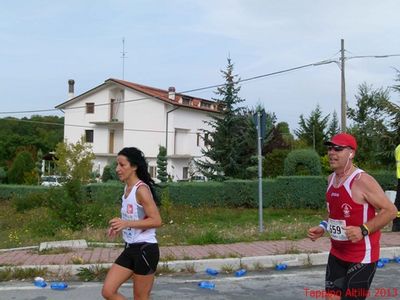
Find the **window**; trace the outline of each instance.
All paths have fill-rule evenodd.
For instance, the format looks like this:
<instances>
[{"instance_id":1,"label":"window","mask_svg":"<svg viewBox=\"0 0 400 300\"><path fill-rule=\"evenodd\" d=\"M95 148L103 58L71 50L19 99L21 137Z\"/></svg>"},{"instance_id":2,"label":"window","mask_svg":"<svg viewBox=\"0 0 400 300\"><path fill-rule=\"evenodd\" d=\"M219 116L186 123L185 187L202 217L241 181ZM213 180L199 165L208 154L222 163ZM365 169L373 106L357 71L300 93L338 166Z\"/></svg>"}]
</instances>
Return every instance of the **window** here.
<instances>
[{"instance_id":1,"label":"window","mask_svg":"<svg viewBox=\"0 0 400 300\"><path fill-rule=\"evenodd\" d=\"M182 179L188 179L188 172L189 168L187 167L183 167L182 171L183 169Z\"/></svg>"},{"instance_id":2,"label":"window","mask_svg":"<svg viewBox=\"0 0 400 300\"><path fill-rule=\"evenodd\" d=\"M205 146L209 146L210 145L209 140L209 133L207 133L209 132L205 133L204 138L204 144Z\"/></svg>"},{"instance_id":3,"label":"window","mask_svg":"<svg viewBox=\"0 0 400 300\"><path fill-rule=\"evenodd\" d=\"M156 178L157 174L157 170L156 166L149 166L149 173L152 178Z\"/></svg>"},{"instance_id":4,"label":"window","mask_svg":"<svg viewBox=\"0 0 400 300\"><path fill-rule=\"evenodd\" d=\"M192 98L186 96L182 96L182 104L189 105L190 105L191 101Z\"/></svg>"},{"instance_id":5,"label":"window","mask_svg":"<svg viewBox=\"0 0 400 300\"><path fill-rule=\"evenodd\" d=\"M93 143L94 139L94 131L92 130L85 130L85 142L89 143Z\"/></svg>"},{"instance_id":6,"label":"window","mask_svg":"<svg viewBox=\"0 0 400 300\"><path fill-rule=\"evenodd\" d=\"M94 107L95 109L94 103L86 103L86 113L89 114L93 114L94 112Z\"/></svg>"},{"instance_id":7,"label":"window","mask_svg":"<svg viewBox=\"0 0 400 300\"><path fill-rule=\"evenodd\" d=\"M200 105L201 107L206 108L211 108L211 104L206 102L204 102L202 101Z\"/></svg>"}]
</instances>

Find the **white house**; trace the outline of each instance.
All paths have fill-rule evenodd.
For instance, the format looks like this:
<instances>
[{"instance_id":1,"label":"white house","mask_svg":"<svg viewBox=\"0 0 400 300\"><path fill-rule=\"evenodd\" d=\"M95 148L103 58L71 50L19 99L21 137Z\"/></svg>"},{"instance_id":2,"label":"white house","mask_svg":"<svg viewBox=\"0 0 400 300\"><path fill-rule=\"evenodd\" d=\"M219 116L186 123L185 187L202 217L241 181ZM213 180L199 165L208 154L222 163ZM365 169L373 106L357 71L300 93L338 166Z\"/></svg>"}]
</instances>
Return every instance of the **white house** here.
<instances>
[{"instance_id":1,"label":"white house","mask_svg":"<svg viewBox=\"0 0 400 300\"><path fill-rule=\"evenodd\" d=\"M167 171L174 180L189 179L193 171L192 160L202 158L201 150L205 145L210 127L205 121L211 121L211 114L217 114L220 110L216 102L187 95L176 93L174 87L164 90L117 79L107 79L104 83L91 89L78 96L74 96L74 81L69 79L69 100L57 106L65 115L64 138L67 143L76 143L83 135L86 142L91 143L96 157L94 169L102 174L103 168L116 158L118 151L124 147L134 146L142 150L147 158L149 165L149 171L154 179L156 175L156 159L160 145L167 148L168 167Z\"/></svg>"}]
</instances>

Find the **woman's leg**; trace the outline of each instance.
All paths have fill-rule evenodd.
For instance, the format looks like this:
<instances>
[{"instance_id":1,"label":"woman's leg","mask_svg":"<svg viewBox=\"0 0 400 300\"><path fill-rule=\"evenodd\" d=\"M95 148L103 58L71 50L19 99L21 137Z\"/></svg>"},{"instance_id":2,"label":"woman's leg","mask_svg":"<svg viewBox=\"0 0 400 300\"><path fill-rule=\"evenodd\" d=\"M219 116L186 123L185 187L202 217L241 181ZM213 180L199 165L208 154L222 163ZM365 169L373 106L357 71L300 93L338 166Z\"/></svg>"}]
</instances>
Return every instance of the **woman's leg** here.
<instances>
[{"instance_id":1,"label":"woman's leg","mask_svg":"<svg viewBox=\"0 0 400 300\"><path fill-rule=\"evenodd\" d=\"M117 264L113 264L108 272L103 285L102 291L102 295L105 299L110 300L120 300L127 299L123 295L119 294L118 291L119 287L133 275L133 271L127 268L121 266Z\"/></svg>"},{"instance_id":2,"label":"woman's leg","mask_svg":"<svg viewBox=\"0 0 400 300\"><path fill-rule=\"evenodd\" d=\"M148 300L150 299L150 295L154 281L155 274L145 275L134 274L133 276L134 290L133 295L134 293L134 300Z\"/></svg>"}]
</instances>

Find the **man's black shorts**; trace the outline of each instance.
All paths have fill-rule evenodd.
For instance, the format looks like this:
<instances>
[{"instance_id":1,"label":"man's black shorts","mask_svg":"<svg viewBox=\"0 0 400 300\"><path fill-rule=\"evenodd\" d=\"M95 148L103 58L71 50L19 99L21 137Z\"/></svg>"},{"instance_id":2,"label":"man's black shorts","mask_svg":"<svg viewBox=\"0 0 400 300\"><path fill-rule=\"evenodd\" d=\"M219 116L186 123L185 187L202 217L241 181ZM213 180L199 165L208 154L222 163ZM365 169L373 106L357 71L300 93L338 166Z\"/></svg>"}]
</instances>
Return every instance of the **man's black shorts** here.
<instances>
[{"instance_id":1,"label":"man's black shorts","mask_svg":"<svg viewBox=\"0 0 400 300\"><path fill-rule=\"evenodd\" d=\"M326 277L325 288L327 293L331 293L337 295L341 295L341 300L350 299L365 299L369 294L369 289L376 271L376 262L367 264L347 262L340 259L330 254L328 260L326 272Z\"/></svg>"},{"instance_id":2,"label":"man's black shorts","mask_svg":"<svg viewBox=\"0 0 400 300\"><path fill-rule=\"evenodd\" d=\"M119 265L132 270L136 274L143 275L147 275L154 274L156 270L160 255L159 248L157 243L136 243L132 244L125 244L125 248L121 255L116 259L115 263Z\"/></svg>"}]
</instances>

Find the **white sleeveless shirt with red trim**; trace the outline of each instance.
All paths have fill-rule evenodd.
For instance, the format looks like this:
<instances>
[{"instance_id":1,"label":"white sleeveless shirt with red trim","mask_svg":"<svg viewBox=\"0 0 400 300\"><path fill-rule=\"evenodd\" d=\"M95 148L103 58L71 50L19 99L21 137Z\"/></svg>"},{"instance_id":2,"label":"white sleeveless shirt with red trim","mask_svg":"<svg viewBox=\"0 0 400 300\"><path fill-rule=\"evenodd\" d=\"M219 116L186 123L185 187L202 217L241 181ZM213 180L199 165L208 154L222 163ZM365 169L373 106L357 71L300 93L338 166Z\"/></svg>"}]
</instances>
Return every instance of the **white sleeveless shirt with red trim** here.
<instances>
[{"instance_id":1,"label":"white sleeveless shirt with red trim","mask_svg":"<svg viewBox=\"0 0 400 300\"><path fill-rule=\"evenodd\" d=\"M143 207L138 203L136 197L136 193L137 189L141 186L145 186L149 189L148 185L141 181L138 181L134 186L127 197L125 198L126 187L125 185L124 193L122 197L121 219L126 220L142 220L147 218L144 211ZM156 232L155 228L144 229L130 228L126 228L122 230L122 236L125 242L130 244L133 243L140 243L144 242L151 243L157 243L156 236Z\"/></svg>"},{"instance_id":2,"label":"white sleeveless shirt with red trim","mask_svg":"<svg viewBox=\"0 0 400 300\"><path fill-rule=\"evenodd\" d=\"M353 201L351 188L356 176L360 176L364 171L360 169L356 169L346 180L343 184L338 187L334 187L333 183L337 174L333 173L327 189L326 196L327 206L329 214L328 227L328 231L331 235L331 254L344 261L358 263L368 263L375 262L379 259L380 243L379 245L380 235L380 231L377 231L365 237L360 241L355 243L351 242L347 237L344 231L343 227L348 226L360 226L376 216L376 209L369 203L360 204Z\"/></svg>"}]
</instances>

